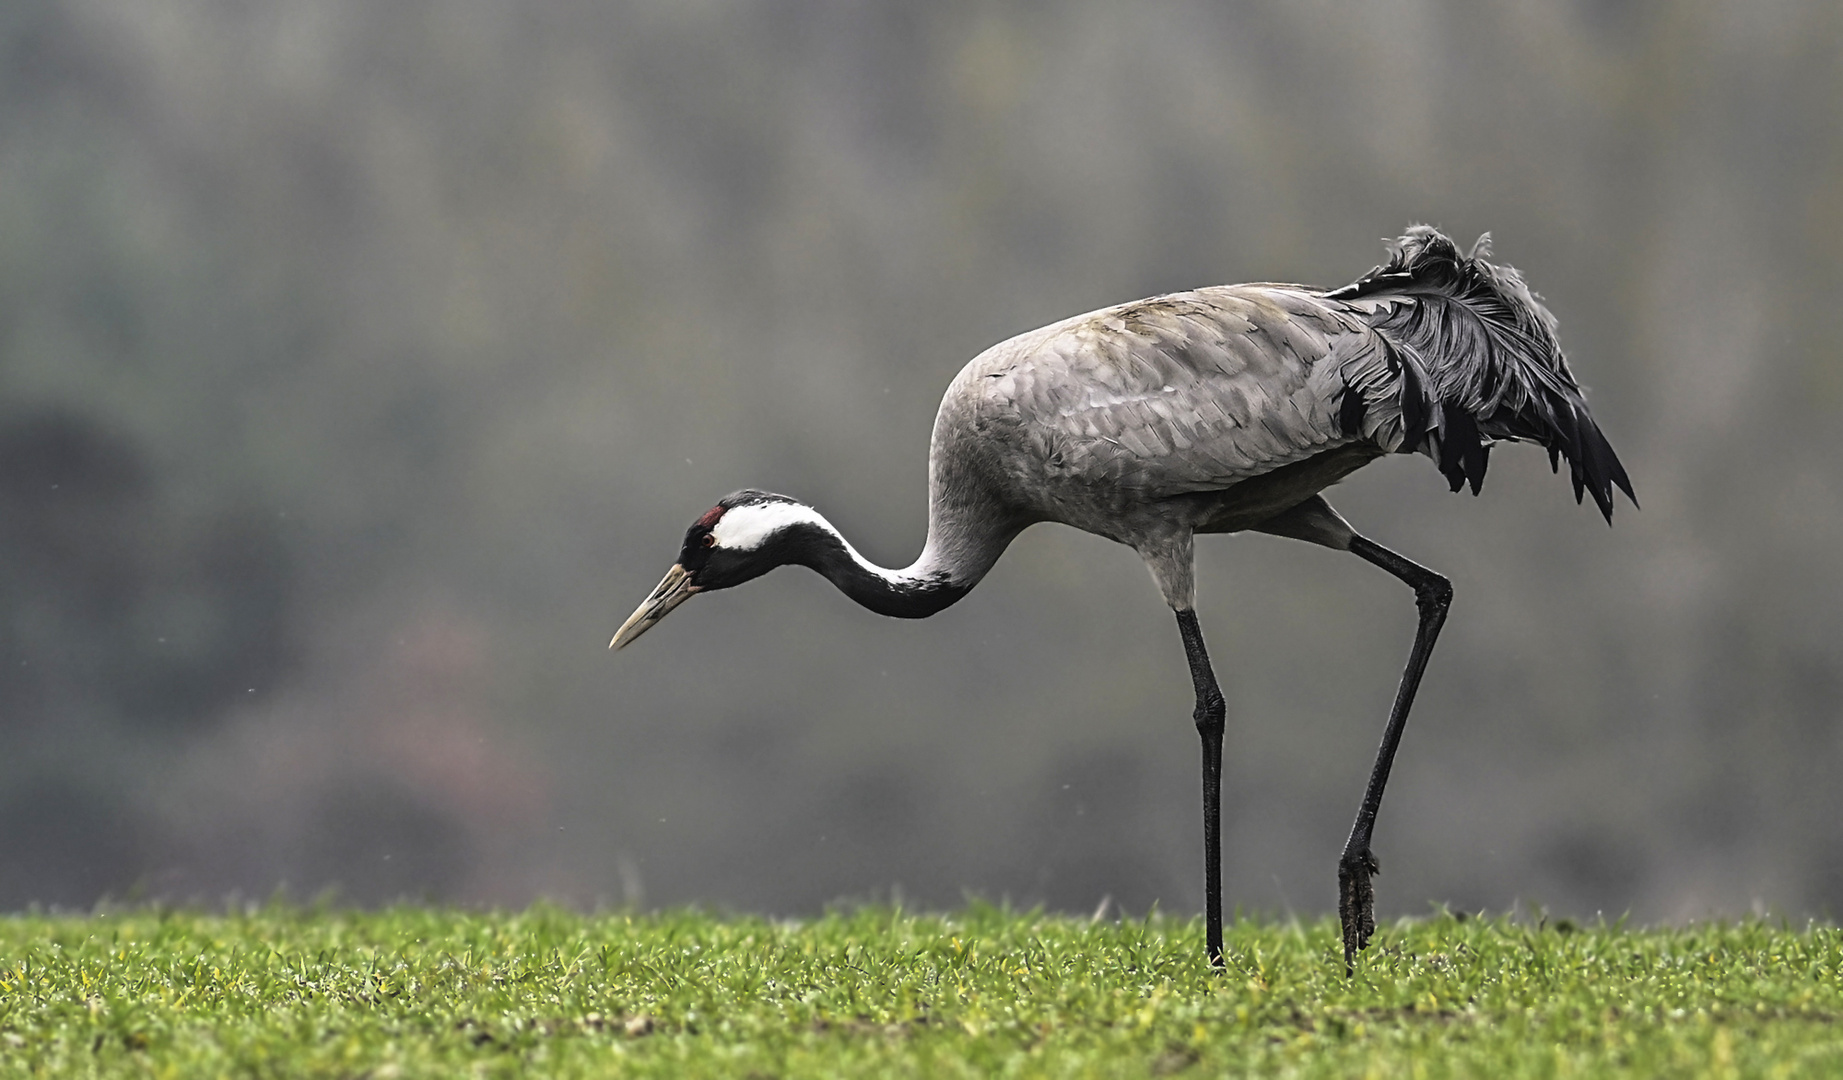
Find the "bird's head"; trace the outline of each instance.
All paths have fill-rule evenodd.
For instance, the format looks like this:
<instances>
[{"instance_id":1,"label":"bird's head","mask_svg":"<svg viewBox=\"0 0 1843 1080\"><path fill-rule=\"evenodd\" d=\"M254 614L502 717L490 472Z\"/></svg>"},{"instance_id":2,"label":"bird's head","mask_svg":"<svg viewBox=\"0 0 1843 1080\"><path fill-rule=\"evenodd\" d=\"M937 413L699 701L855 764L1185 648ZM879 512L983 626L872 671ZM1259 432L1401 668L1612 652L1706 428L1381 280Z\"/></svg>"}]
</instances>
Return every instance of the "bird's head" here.
<instances>
[{"instance_id":1,"label":"bird's head","mask_svg":"<svg viewBox=\"0 0 1843 1080\"><path fill-rule=\"evenodd\" d=\"M695 593L737 586L784 564L804 561L811 547L832 531L815 509L781 495L745 488L726 497L690 524L677 560L663 580L614 635L609 647L614 650L631 643Z\"/></svg>"}]
</instances>

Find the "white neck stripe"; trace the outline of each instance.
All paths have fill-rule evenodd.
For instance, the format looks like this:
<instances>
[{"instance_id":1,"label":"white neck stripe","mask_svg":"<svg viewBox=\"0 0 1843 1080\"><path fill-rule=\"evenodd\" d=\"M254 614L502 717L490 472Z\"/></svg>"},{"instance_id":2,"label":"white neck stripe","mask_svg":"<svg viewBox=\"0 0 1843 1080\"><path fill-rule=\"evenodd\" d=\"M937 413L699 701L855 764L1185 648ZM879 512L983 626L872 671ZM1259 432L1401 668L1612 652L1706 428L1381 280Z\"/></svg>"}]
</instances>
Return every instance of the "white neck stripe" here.
<instances>
[{"instance_id":1,"label":"white neck stripe","mask_svg":"<svg viewBox=\"0 0 1843 1080\"><path fill-rule=\"evenodd\" d=\"M776 501L741 505L726 511L711 530L717 548L741 551L757 550L773 535L795 525L806 524L815 526L837 538L851 559L864 570L894 584L909 580L909 575L880 567L864 558L816 509L801 503Z\"/></svg>"}]
</instances>

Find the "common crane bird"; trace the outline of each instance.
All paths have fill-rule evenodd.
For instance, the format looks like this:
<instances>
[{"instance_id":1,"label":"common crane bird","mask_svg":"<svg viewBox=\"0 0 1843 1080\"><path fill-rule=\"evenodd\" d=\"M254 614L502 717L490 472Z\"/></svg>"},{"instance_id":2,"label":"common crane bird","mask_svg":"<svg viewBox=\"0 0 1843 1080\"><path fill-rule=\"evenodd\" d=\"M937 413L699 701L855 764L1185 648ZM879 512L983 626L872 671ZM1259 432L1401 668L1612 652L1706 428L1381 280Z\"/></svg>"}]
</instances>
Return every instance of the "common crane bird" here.
<instances>
[{"instance_id":1,"label":"common crane bird","mask_svg":"<svg viewBox=\"0 0 1843 1080\"><path fill-rule=\"evenodd\" d=\"M1388 453L1424 453L1453 486L1479 492L1494 441L1527 441L1547 448L1553 469L1567 459L1577 500L1589 493L1610 525L1615 485L1637 504L1629 478L1590 414L1555 337L1555 322L1514 268L1489 262L1488 233L1465 255L1431 226L1414 226L1391 247L1391 258L1351 284L1331 291L1281 284L1218 286L1160 296L1080 315L999 343L972 360L947 388L931 435L929 529L921 555L907 569L887 570L865 560L816 509L788 497L752 489L729 494L691 524L675 565L611 640L611 649L628 645L694 594L735 586L786 563L812 567L861 605L886 616L929 617L967 595L1024 527L1056 521L1129 545L1143 557L1176 619L1192 677L1202 752L1207 958L1221 967L1220 778L1225 709L1193 607L1193 535L1255 530L1347 551L1398 577L1416 593L1418 626L1364 796L1339 863L1340 915L1347 972L1374 932L1371 838L1380 802L1414 696L1453 595L1448 579L1356 533L1319 493L1354 470Z\"/></svg>"}]
</instances>

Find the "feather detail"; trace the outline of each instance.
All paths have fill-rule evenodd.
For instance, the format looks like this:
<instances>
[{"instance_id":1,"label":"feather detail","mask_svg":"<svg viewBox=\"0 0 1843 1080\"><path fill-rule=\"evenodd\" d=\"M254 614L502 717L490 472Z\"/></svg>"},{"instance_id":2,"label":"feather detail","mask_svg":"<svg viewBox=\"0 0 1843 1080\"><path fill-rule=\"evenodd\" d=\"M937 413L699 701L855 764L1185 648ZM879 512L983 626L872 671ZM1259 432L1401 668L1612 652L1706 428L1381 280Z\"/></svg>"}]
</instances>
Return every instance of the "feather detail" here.
<instances>
[{"instance_id":1,"label":"feather detail","mask_svg":"<svg viewBox=\"0 0 1843 1080\"><path fill-rule=\"evenodd\" d=\"M1402 365L1399 404L1403 426L1400 450L1425 452L1457 491L1467 485L1476 494L1482 486L1492 440L1532 441L1548 449L1553 466L1567 459L1578 502L1588 493L1610 523L1615 486L1637 505L1631 482L1608 441L1588 414L1584 397L1556 340L1555 320L1514 268L1489 262L1489 234L1480 237L1469 255L1461 255L1451 240L1430 226L1413 226L1393 245L1390 261L1324 298L1351 304L1386 341ZM1339 417L1362 414L1346 403Z\"/></svg>"}]
</instances>

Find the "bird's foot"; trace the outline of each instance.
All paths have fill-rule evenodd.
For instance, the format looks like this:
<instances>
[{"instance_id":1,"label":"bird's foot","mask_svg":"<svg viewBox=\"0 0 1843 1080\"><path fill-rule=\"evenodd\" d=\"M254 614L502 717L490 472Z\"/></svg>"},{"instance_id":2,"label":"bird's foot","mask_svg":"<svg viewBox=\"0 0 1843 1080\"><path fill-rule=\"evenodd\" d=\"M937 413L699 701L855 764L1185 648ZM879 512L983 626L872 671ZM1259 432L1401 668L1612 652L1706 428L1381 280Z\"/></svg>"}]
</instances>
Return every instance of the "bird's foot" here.
<instances>
[{"instance_id":1,"label":"bird's foot","mask_svg":"<svg viewBox=\"0 0 1843 1080\"><path fill-rule=\"evenodd\" d=\"M1347 975L1354 973L1354 958L1356 953L1366 947L1375 929L1374 912L1374 893L1370 877L1380 873L1379 863L1373 854L1366 848L1358 852L1348 853L1341 859L1339 868L1340 896L1339 912L1342 929Z\"/></svg>"}]
</instances>

